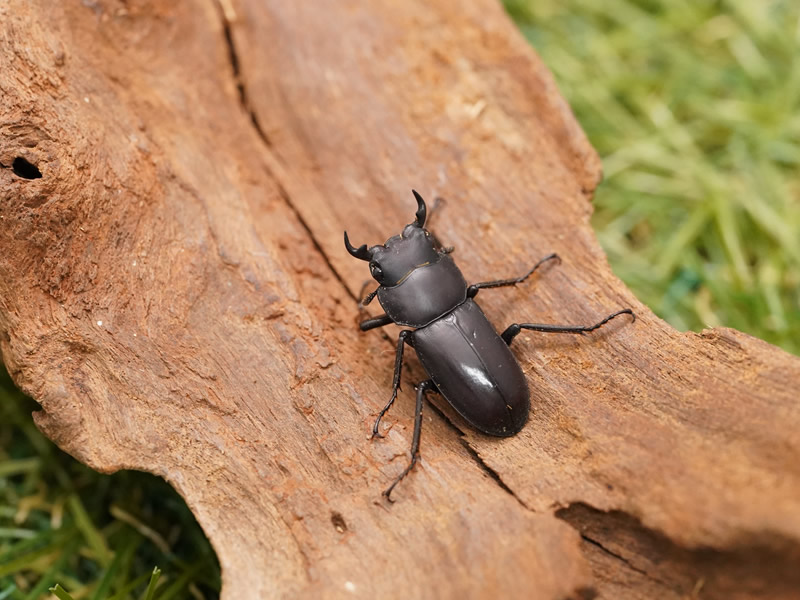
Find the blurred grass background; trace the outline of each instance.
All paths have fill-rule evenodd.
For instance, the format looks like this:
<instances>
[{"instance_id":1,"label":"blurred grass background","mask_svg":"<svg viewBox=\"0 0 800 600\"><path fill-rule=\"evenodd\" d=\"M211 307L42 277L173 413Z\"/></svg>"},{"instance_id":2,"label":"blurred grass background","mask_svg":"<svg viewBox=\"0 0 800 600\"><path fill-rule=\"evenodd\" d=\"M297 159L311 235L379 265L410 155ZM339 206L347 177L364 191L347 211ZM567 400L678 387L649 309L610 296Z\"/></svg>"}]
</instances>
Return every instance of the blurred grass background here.
<instances>
[{"instance_id":1,"label":"blurred grass background","mask_svg":"<svg viewBox=\"0 0 800 600\"><path fill-rule=\"evenodd\" d=\"M614 269L642 301L680 330L722 325L734 327L800 354L800 73L800 2L761 0L505 0L506 8L547 64L604 163L606 178L596 192L594 225ZM0 375L0 600L44 598L57 582L76 599L143 598L154 565L163 569L155 599L217 597L220 571L210 546L180 497L162 480L140 473L96 474L59 451L34 428L30 415L36 404L18 393L5 375Z\"/></svg>"},{"instance_id":2,"label":"blurred grass background","mask_svg":"<svg viewBox=\"0 0 800 600\"><path fill-rule=\"evenodd\" d=\"M167 483L152 475L127 471L108 476L96 473L60 451L36 429L30 415L39 406L15 388L4 370L0 370L0 599L31 600L49 597L48 588L58 583L76 600L136 599L144 597L154 566L161 568L155 599L217 598L219 587L219 569L215 555L199 526L183 501Z\"/></svg>"},{"instance_id":3,"label":"blurred grass background","mask_svg":"<svg viewBox=\"0 0 800 600\"><path fill-rule=\"evenodd\" d=\"M698 330L711 326L729 326L757 336L796 354L800 353L800 46L800 1L788 0L505 0L506 8L554 74L560 88L604 163L605 180L596 191L593 224L615 272L644 303L679 330Z\"/></svg>"}]
</instances>

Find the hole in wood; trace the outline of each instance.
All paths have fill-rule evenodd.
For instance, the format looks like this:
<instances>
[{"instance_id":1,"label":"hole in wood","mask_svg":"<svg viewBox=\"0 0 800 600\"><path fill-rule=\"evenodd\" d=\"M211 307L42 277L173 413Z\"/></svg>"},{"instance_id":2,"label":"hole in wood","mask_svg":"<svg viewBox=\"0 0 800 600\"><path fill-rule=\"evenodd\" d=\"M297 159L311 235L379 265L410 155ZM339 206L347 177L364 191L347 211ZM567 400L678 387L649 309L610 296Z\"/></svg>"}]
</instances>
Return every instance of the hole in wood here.
<instances>
[{"instance_id":1,"label":"hole in wood","mask_svg":"<svg viewBox=\"0 0 800 600\"><path fill-rule=\"evenodd\" d=\"M339 533L343 533L347 531L347 526L345 521L343 517L340 513L336 512L332 512L331 517L331 521L334 527Z\"/></svg>"},{"instance_id":2,"label":"hole in wood","mask_svg":"<svg viewBox=\"0 0 800 600\"><path fill-rule=\"evenodd\" d=\"M22 157L16 157L13 162L12 167L14 173L21 178L30 179L37 179L42 177L42 174L38 168Z\"/></svg>"}]
</instances>

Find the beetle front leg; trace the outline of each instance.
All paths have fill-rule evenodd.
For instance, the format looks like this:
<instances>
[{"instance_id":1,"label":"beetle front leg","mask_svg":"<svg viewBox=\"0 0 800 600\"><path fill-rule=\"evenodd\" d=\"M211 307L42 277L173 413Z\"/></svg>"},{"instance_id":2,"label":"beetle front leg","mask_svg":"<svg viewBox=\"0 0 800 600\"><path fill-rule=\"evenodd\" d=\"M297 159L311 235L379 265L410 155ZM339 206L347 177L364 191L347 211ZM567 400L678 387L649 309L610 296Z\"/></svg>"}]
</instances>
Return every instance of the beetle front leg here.
<instances>
[{"instance_id":1,"label":"beetle front leg","mask_svg":"<svg viewBox=\"0 0 800 600\"><path fill-rule=\"evenodd\" d=\"M482 282L470 285L467 291L467 297L471 298L475 297L480 290L484 289L509 286L513 286L523 282L529 277L543 264L548 261L553 260L561 261L560 257L555 253L551 253L540 260L523 276L515 278Z\"/></svg>"},{"instance_id":2,"label":"beetle front leg","mask_svg":"<svg viewBox=\"0 0 800 600\"><path fill-rule=\"evenodd\" d=\"M385 314L380 316L372 318L367 319L363 321L359 324L361 331L366 331L393 323L392 319Z\"/></svg>"},{"instance_id":3,"label":"beetle front leg","mask_svg":"<svg viewBox=\"0 0 800 600\"><path fill-rule=\"evenodd\" d=\"M361 331L366 331L387 325L393 322L385 313L377 317L369 318L362 320L359 325ZM364 296L364 292L371 282L369 280L364 282L359 292L359 298L363 298L358 303L359 316L363 316L366 312L365 307L376 297L379 287L372 291L368 295Z\"/></svg>"},{"instance_id":4,"label":"beetle front leg","mask_svg":"<svg viewBox=\"0 0 800 600\"><path fill-rule=\"evenodd\" d=\"M359 301L359 309L363 308L370 304L377 294L380 288L378 287L367 295L363 299ZM360 297L363 296L363 292L365 288L369 285L368 281L363 287L359 295Z\"/></svg>"},{"instance_id":5,"label":"beetle front leg","mask_svg":"<svg viewBox=\"0 0 800 600\"><path fill-rule=\"evenodd\" d=\"M391 397L379 414L374 424L371 438L379 437L380 438L384 437L379 432L379 427L380 421L393 404L397 396L398 391L400 388L400 381L402 366L403 353L405 344L413 345L411 336L413 332L412 330L404 330L400 332L397 343L395 364Z\"/></svg>"},{"instance_id":6,"label":"beetle front leg","mask_svg":"<svg viewBox=\"0 0 800 600\"><path fill-rule=\"evenodd\" d=\"M386 314L375 317L365 319L358 324L362 332L387 325L393 322ZM366 312L365 308L374 298L377 294L379 287L358 302L359 315L364 315ZM358 296L363 297L365 289L369 286L370 281L367 281L363 284Z\"/></svg>"},{"instance_id":7,"label":"beetle front leg","mask_svg":"<svg viewBox=\"0 0 800 600\"><path fill-rule=\"evenodd\" d=\"M524 323L515 323L509 326L501 335L502 339L510 346L513 340L523 329L528 330L551 333L563 333L582 334L590 332L601 327L616 317L623 314L630 314L635 322L635 315L630 307L609 315L599 322L590 326L575 326L559 325Z\"/></svg>"},{"instance_id":8,"label":"beetle front leg","mask_svg":"<svg viewBox=\"0 0 800 600\"><path fill-rule=\"evenodd\" d=\"M420 383L417 387L414 430L412 439L410 463L388 488L383 493L389 502L394 502L391 498L391 494L396 485L413 469L418 460L422 421L422 411L425 392L430 389L437 389L433 380L427 380Z\"/></svg>"}]
</instances>

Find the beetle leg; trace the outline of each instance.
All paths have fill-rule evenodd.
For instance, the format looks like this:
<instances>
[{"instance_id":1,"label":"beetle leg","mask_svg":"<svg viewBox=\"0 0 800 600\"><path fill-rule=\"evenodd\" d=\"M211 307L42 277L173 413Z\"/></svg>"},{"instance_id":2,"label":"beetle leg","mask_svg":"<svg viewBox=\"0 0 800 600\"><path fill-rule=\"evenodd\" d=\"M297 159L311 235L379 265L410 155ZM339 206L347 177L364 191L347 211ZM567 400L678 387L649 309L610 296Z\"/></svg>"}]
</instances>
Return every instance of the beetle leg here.
<instances>
[{"instance_id":1,"label":"beetle leg","mask_svg":"<svg viewBox=\"0 0 800 600\"><path fill-rule=\"evenodd\" d=\"M508 286L513 286L523 282L529 277L543 264L548 261L553 260L561 261L560 257L555 253L551 253L540 260L523 276L515 278L476 283L469 286L467 293L468 298L473 298L482 289L501 287Z\"/></svg>"},{"instance_id":2,"label":"beetle leg","mask_svg":"<svg viewBox=\"0 0 800 600\"><path fill-rule=\"evenodd\" d=\"M636 317L630 307L616 312L608 316L596 324L589 326L572 326L543 324L525 323L516 323L509 326L501 335L502 339L510 346L513 340L523 329L541 332L556 333L566 333L581 334L593 331L601 327L616 317L623 314L630 314L634 321Z\"/></svg>"},{"instance_id":3,"label":"beetle leg","mask_svg":"<svg viewBox=\"0 0 800 600\"><path fill-rule=\"evenodd\" d=\"M366 331L393 323L391 318L384 314L380 316L372 318L367 319L363 321L359 324L361 331Z\"/></svg>"},{"instance_id":4,"label":"beetle leg","mask_svg":"<svg viewBox=\"0 0 800 600\"><path fill-rule=\"evenodd\" d=\"M366 280L362 285L359 291L358 296L361 300L357 301L360 313L364 307L371 303L374 298L377 294L378 290L380 286L365 296L365 292L372 282L374 284L373 280Z\"/></svg>"},{"instance_id":5,"label":"beetle leg","mask_svg":"<svg viewBox=\"0 0 800 600\"><path fill-rule=\"evenodd\" d=\"M434 231L432 231L431 224L432 218L434 214L438 214L438 212L446 203L444 198L437 196L434 200L433 206L427 210L426 230L431 234L434 241L434 246L440 254L451 254L454 250L454 246L443 246L436 235Z\"/></svg>"},{"instance_id":6,"label":"beetle leg","mask_svg":"<svg viewBox=\"0 0 800 600\"><path fill-rule=\"evenodd\" d=\"M366 296L364 296L365 289L370 285L370 281L365 281L359 292L358 297L363 299L358 301L358 305L359 317L364 317L367 313L365 308L374 298L377 294L379 288L377 288ZM367 331L371 329L384 326L393 322L384 314L377 317L364 319L359 324L361 331Z\"/></svg>"},{"instance_id":7,"label":"beetle leg","mask_svg":"<svg viewBox=\"0 0 800 600\"><path fill-rule=\"evenodd\" d=\"M377 294L379 288L377 288L366 296L359 302L359 307L362 308L370 304Z\"/></svg>"},{"instance_id":8,"label":"beetle leg","mask_svg":"<svg viewBox=\"0 0 800 600\"><path fill-rule=\"evenodd\" d=\"M384 314L377 317L365 319L359 323L360 331L365 331L390 324L393 321L385 314ZM366 313L365 306L371 302L377 294L378 288L364 297L364 292L371 282L367 280L362 286L359 294L359 298L364 298L358 302L359 316L364 316Z\"/></svg>"},{"instance_id":9,"label":"beetle leg","mask_svg":"<svg viewBox=\"0 0 800 600\"><path fill-rule=\"evenodd\" d=\"M398 391L400 388L400 379L402 367L402 362L404 347L406 343L412 345L410 336L413 332L410 330L404 330L400 332L397 343L395 363L391 397L379 414L373 426L372 438L379 437L383 437L379 432L379 427L380 421L393 404L397 396Z\"/></svg>"},{"instance_id":10,"label":"beetle leg","mask_svg":"<svg viewBox=\"0 0 800 600\"><path fill-rule=\"evenodd\" d=\"M426 222L429 229L433 215L438 213L438 211L446 204L446 200L442 197L438 196L434 198L433 206L427 211L427 220Z\"/></svg>"},{"instance_id":11,"label":"beetle leg","mask_svg":"<svg viewBox=\"0 0 800 600\"><path fill-rule=\"evenodd\" d=\"M419 458L419 450L422 420L422 411L424 395L427 390L431 389L435 390L437 388L431 379L419 383L417 388L414 429L411 448L411 459L409 464L387 489L383 493L389 502L394 502L391 498L391 494L396 485L412 470Z\"/></svg>"}]
</instances>

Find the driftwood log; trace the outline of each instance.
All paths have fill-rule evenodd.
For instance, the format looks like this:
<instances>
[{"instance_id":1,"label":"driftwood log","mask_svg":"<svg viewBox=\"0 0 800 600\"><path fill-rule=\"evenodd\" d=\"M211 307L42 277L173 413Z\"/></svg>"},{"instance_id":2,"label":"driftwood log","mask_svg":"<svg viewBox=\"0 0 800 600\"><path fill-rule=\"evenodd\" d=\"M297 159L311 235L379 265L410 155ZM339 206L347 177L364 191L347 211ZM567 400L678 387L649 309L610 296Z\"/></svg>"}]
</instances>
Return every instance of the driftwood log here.
<instances>
[{"instance_id":1,"label":"driftwood log","mask_svg":"<svg viewBox=\"0 0 800 600\"><path fill-rule=\"evenodd\" d=\"M728 328L681 334L654 316L613 276L590 228L591 195L601 176L600 163L542 64L494 0L287 2L276 0L96 0L90 1L0 0L0 349L15 382L42 404L35 422L59 446L97 470L142 469L165 477L185 498L219 553L225 598L726 598L799 598L800 588L800 359ZM412 358L384 440L368 441L370 426L390 389L396 328L359 334L355 297L369 273L342 248L344 227L357 242L379 243L413 218L411 187L446 200L431 224L472 281L517 275L552 250L565 259L522 287L483 293L478 299L498 329L516 320L584 324L619 307L632 306L640 317L582 337L524 333L514 345L534 397L531 421L517 437L496 440L473 432L437 397L425 413L421 464L396 490L396 504L388 505L379 494L406 464L413 419L413 385L423 374Z\"/></svg>"}]
</instances>

